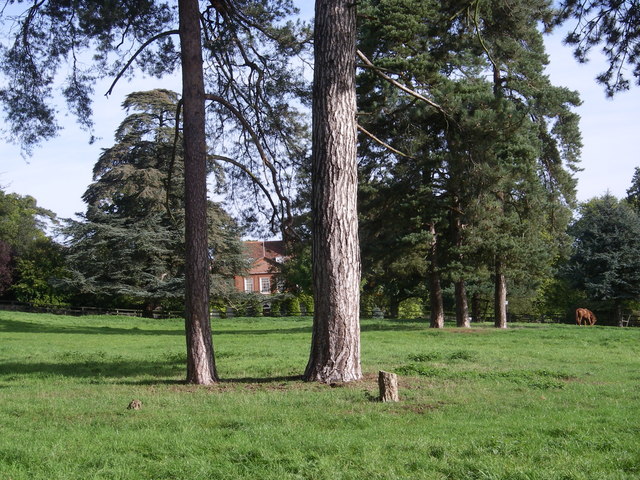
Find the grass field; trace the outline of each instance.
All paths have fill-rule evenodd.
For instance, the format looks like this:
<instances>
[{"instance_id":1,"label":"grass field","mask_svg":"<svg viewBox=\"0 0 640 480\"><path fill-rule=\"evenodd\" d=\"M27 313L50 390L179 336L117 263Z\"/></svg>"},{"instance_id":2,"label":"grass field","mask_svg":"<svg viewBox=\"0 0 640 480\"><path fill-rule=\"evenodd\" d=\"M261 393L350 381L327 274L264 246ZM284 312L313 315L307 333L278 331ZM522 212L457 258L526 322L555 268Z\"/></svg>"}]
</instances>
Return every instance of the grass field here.
<instances>
[{"instance_id":1,"label":"grass field","mask_svg":"<svg viewBox=\"0 0 640 480\"><path fill-rule=\"evenodd\" d=\"M366 319L362 325L362 364L366 379L352 384L332 386L303 383L298 379L306 363L310 340L310 319L216 319L213 329L218 369L224 381L210 388L181 384L185 362L183 328L179 321L115 317L71 317L0 312L0 480L79 479L368 479L639 479L640 471L640 328L582 327L563 325L513 325L505 332L484 324L469 330L430 331L423 322ZM399 373L401 402L393 405L377 402L376 376L379 368ZM143 401L141 410L126 410L132 398Z\"/></svg>"}]
</instances>

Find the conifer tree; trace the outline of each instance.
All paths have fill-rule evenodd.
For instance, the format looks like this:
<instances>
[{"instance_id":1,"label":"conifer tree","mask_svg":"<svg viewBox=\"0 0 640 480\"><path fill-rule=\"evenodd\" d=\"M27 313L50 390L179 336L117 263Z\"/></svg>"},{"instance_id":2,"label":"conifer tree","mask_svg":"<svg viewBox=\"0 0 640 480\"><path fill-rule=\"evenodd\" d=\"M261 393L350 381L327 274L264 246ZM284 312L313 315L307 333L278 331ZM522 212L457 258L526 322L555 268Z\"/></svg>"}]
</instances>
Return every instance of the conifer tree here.
<instances>
[{"instance_id":1,"label":"conifer tree","mask_svg":"<svg viewBox=\"0 0 640 480\"><path fill-rule=\"evenodd\" d=\"M83 196L88 208L81 221L69 221L64 231L68 236L69 259L72 276L66 283L71 290L92 298L102 303L142 305L148 314L161 305L181 307L184 294L184 168L182 143L176 138L175 112L179 99L177 94L166 89L129 94L122 105L128 114L116 131L114 146L104 150L94 167L94 180ZM209 237L210 270L221 281L214 284L213 294L219 294L229 287L228 278L243 269L242 253L237 226L219 206L209 202L208 211ZM213 161L209 161L209 172L214 167Z\"/></svg>"},{"instance_id":2,"label":"conifer tree","mask_svg":"<svg viewBox=\"0 0 640 480\"><path fill-rule=\"evenodd\" d=\"M573 252L566 266L564 273L574 287L584 291L590 299L601 301L614 311L617 324L622 326L622 309L626 302L640 299L640 217L623 201L619 201L609 193L601 197L592 199L580 206L579 217L571 226L569 230L574 239Z\"/></svg>"},{"instance_id":3,"label":"conifer tree","mask_svg":"<svg viewBox=\"0 0 640 480\"><path fill-rule=\"evenodd\" d=\"M422 202L431 206L422 209L428 216L422 217L423 237L427 226L435 225L435 235L443 253L431 259L431 279L440 272L455 283L458 325L466 325L465 276L489 266L497 281L499 325L504 327L504 283L505 273L518 280L519 272L547 263L538 256L553 249L539 247L556 241L567 221L575 184L571 174L580 147L577 118L570 108L578 102L576 94L551 85L543 71L546 58L537 24L551 15L545 2L500 1L462 5L458 2L420 2L372 1L367 17L371 34L364 28L362 44L377 69L371 67L362 75L361 87L365 100L361 110L376 113L359 117L371 134L360 137L371 146L366 153L364 176L376 182L385 175L397 183L398 165L414 163L415 167L409 174L424 187L405 192L410 197L424 191ZM408 94L380 79L382 71L420 95ZM395 19L402 19L402 29Z\"/></svg>"}]
</instances>

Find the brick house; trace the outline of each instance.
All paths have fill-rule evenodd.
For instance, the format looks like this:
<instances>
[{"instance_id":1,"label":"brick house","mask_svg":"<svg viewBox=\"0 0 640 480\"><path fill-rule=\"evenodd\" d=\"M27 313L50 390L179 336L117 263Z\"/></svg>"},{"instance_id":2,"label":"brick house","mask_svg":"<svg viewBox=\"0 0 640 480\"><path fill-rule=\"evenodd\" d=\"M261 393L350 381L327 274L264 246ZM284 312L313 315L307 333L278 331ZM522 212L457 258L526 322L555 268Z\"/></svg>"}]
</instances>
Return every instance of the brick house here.
<instances>
[{"instance_id":1,"label":"brick house","mask_svg":"<svg viewBox=\"0 0 640 480\"><path fill-rule=\"evenodd\" d=\"M267 295L280 291L281 287L278 276L280 272L280 265L286 260L284 241L244 241L244 247L246 256L250 259L251 263L248 271L245 276L234 276L234 283L236 290L248 293L259 293Z\"/></svg>"}]
</instances>

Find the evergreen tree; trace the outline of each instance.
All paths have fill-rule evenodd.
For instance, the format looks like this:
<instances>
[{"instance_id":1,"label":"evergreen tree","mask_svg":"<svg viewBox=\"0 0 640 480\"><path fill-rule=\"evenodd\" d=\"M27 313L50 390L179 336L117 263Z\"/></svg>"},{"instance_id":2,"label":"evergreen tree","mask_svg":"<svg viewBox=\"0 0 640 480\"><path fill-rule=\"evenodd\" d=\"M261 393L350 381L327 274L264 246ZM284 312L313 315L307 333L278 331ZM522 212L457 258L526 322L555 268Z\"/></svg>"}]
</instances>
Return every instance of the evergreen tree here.
<instances>
[{"instance_id":1,"label":"evergreen tree","mask_svg":"<svg viewBox=\"0 0 640 480\"><path fill-rule=\"evenodd\" d=\"M626 301L640 299L640 217L624 201L619 201L609 193L581 205L579 218L570 226L570 233L574 238L573 252L565 268L565 274L574 287L584 291L590 299L605 302L615 313L618 325L622 325L622 309Z\"/></svg>"},{"instance_id":2,"label":"evergreen tree","mask_svg":"<svg viewBox=\"0 0 640 480\"><path fill-rule=\"evenodd\" d=\"M68 236L69 256L73 276L66 283L76 291L107 304L142 303L148 313L160 305L181 304L184 293L184 168L182 143L174 139L176 131L175 116L178 95L165 89L129 94L122 105L128 114L116 131L114 146L104 150L94 168L94 182L88 188L83 197L88 206L82 221L69 221L65 231ZM230 217L218 206L209 202L208 212L211 273L222 280L214 283L213 295L221 295L230 287L228 278L243 269L242 252L238 231ZM209 171L214 167L209 161Z\"/></svg>"},{"instance_id":3,"label":"evergreen tree","mask_svg":"<svg viewBox=\"0 0 640 480\"><path fill-rule=\"evenodd\" d=\"M632 178L631 185L629 189L627 189L627 195L626 200L635 210L635 211L640 213L640 167L636 167Z\"/></svg>"},{"instance_id":4,"label":"evergreen tree","mask_svg":"<svg viewBox=\"0 0 640 480\"><path fill-rule=\"evenodd\" d=\"M516 280L534 279L548 263L547 256L560 244L574 196L575 181L571 176L580 148L577 117L570 109L579 102L575 93L551 85L543 70L546 58L537 24L551 15L546 2L507 1L472 4L378 0L370 3L363 29L362 48L373 63L360 77L361 109L370 114L359 117L370 135L360 136L365 146L361 177L375 190L383 183L394 184L399 193L392 198L411 199L414 229L397 233L398 245L420 238L431 286L431 303L442 304L440 283L444 277L455 284L458 325L468 324L465 278L480 281L487 269L493 271L500 296L496 304L500 327L505 325L505 274ZM383 75L410 87L410 93L391 84ZM432 310L432 325L437 325L438 313ZM395 220L403 214L398 209L392 215Z\"/></svg>"}]
</instances>

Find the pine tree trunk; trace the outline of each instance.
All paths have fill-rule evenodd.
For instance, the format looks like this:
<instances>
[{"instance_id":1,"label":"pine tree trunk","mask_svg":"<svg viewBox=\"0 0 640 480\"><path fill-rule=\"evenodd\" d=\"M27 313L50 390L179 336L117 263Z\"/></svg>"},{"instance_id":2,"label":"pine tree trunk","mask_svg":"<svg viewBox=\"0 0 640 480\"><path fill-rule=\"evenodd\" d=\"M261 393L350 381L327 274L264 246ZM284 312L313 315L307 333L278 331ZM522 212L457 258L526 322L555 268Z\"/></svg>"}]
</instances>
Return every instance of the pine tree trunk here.
<instances>
[{"instance_id":1,"label":"pine tree trunk","mask_svg":"<svg viewBox=\"0 0 640 480\"><path fill-rule=\"evenodd\" d=\"M495 268L495 301L494 305L495 321L495 328L507 328L507 294L506 279L502 269L502 263L498 261Z\"/></svg>"},{"instance_id":2,"label":"pine tree trunk","mask_svg":"<svg viewBox=\"0 0 640 480\"><path fill-rule=\"evenodd\" d=\"M389 303L390 301L389 306L388 317L393 319L397 319L399 315L399 302L396 296L390 298Z\"/></svg>"},{"instance_id":3,"label":"pine tree trunk","mask_svg":"<svg viewBox=\"0 0 640 480\"><path fill-rule=\"evenodd\" d=\"M619 327L623 327L623 317L622 304L618 299L615 303L616 324Z\"/></svg>"},{"instance_id":4,"label":"pine tree trunk","mask_svg":"<svg viewBox=\"0 0 640 480\"><path fill-rule=\"evenodd\" d=\"M472 318L473 322L478 322L482 321L481 305L481 301L480 296L478 292L474 292L472 296Z\"/></svg>"},{"instance_id":5,"label":"pine tree trunk","mask_svg":"<svg viewBox=\"0 0 640 480\"><path fill-rule=\"evenodd\" d=\"M459 278L455 283L456 323L457 327L466 328L470 327L470 322L468 310L468 303L464 278ZM452 235L452 239L457 251L457 258L462 266L464 259L461 250L463 243L463 227L460 213L461 209L460 200L458 195L454 195L452 212L453 218L451 223L453 228Z\"/></svg>"},{"instance_id":6,"label":"pine tree trunk","mask_svg":"<svg viewBox=\"0 0 640 480\"><path fill-rule=\"evenodd\" d=\"M185 318L187 353L187 382L197 384L207 385L217 381L214 359L209 314L209 265L207 235L207 187L205 117L203 67L200 32L200 16L198 0L179 0L179 9L183 94L185 194L185 230L186 252Z\"/></svg>"},{"instance_id":7,"label":"pine tree trunk","mask_svg":"<svg viewBox=\"0 0 640 480\"><path fill-rule=\"evenodd\" d=\"M429 277L430 293L430 328L444 328L444 309L441 284L439 272L435 271L430 273Z\"/></svg>"},{"instance_id":8,"label":"pine tree trunk","mask_svg":"<svg viewBox=\"0 0 640 480\"><path fill-rule=\"evenodd\" d=\"M455 282L455 292L456 314L456 323L457 327L466 328L470 327L470 320L468 312L468 303L465 284L464 280L461 279Z\"/></svg>"},{"instance_id":9,"label":"pine tree trunk","mask_svg":"<svg viewBox=\"0 0 640 480\"><path fill-rule=\"evenodd\" d=\"M313 149L312 154L313 242L314 318L310 358L304 376L305 380L329 383L354 381L361 378L359 308L360 261L358 234L357 199L355 62L356 8L352 0L317 0L315 7L313 113Z\"/></svg>"},{"instance_id":10,"label":"pine tree trunk","mask_svg":"<svg viewBox=\"0 0 640 480\"><path fill-rule=\"evenodd\" d=\"M429 253L429 282L430 304L430 328L444 328L444 308L438 261L437 238L434 224L430 224L430 231L432 238Z\"/></svg>"}]
</instances>

